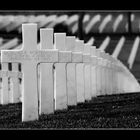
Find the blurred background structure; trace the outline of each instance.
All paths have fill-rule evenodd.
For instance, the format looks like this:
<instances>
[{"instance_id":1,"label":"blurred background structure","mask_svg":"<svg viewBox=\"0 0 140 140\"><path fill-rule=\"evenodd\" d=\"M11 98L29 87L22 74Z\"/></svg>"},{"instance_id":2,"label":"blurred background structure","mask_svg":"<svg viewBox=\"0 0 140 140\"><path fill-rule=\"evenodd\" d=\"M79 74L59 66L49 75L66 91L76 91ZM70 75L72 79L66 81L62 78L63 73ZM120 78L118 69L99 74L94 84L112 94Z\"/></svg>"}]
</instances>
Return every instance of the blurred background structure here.
<instances>
[{"instance_id":1,"label":"blurred background structure","mask_svg":"<svg viewBox=\"0 0 140 140\"><path fill-rule=\"evenodd\" d=\"M17 11L11 10L13 11L0 11L0 50L5 49L9 49L20 48L21 42L21 27L22 23L38 23L38 28L54 28L54 32L65 32L69 35L73 35L80 39L84 40L85 42L95 46L101 49L117 58L123 62L130 70L134 75L140 83L140 11L123 11L119 10L113 11L102 11L98 10L94 11L59 11L49 11L45 10L39 11ZM39 42L39 37L38 40Z\"/></svg>"}]
</instances>

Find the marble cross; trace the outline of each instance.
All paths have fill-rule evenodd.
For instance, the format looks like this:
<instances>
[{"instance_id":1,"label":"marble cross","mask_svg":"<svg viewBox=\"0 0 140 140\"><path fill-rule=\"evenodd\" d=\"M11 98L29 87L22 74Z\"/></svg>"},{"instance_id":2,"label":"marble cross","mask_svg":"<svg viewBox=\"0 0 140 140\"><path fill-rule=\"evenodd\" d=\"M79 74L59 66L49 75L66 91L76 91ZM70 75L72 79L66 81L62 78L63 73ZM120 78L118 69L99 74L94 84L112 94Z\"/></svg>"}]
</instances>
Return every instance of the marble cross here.
<instances>
[{"instance_id":1,"label":"marble cross","mask_svg":"<svg viewBox=\"0 0 140 140\"><path fill-rule=\"evenodd\" d=\"M82 40L76 40L75 45L76 45L75 50L75 51L79 53L80 54L76 56L76 55L74 56L78 58L76 59L81 59L81 63L77 63L76 66L76 78L77 92L77 103L83 103L85 100L85 93L84 78L84 68L83 57L84 43Z\"/></svg>"},{"instance_id":2,"label":"marble cross","mask_svg":"<svg viewBox=\"0 0 140 140\"><path fill-rule=\"evenodd\" d=\"M1 53L1 59L2 63L6 62L10 62L21 63L22 65L23 79L22 92L22 121L27 121L34 120L38 119L38 97L37 78L37 65L42 62L47 63L57 62L58 60L58 52L54 50L42 50L37 48L37 24L23 24L22 27L23 40L23 44L22 49L18 50L2 50Z\"/></svg>"},{"instance_id":3,"label":"marble cross","mask_svg":"<svg viewBox=\"0 0 140 140\"><path fill-rule=\"evenodd\" d=\"M97 62L96 49L96 47L95 46L91 46L90 50L91 52L91 94L92 92L91 97L93 97L91 98L96 97L97 89L97 88L96 85L97 87L96 82L96 78L97 74L96 76Z\"/></svg>"},{"instance_id":4,"label":"marble cross","mask_svg":"<svg viewBox=\"0 0 140 140\"><path fill-rule=\"evenodd\" d=\"M67 36L66 39L66 49L67 51L71 51L72 53L72 62L67 64L66 68L67 72L67 102L68 106L72 106L77 105L77 96L76 81L76 62L73 62L73 55L75 47L75 37L73 36Z\"/></svg>"},{"instance_id":5,"label":"marble cross","mask_svg":"<svg viewBox=\"0 0 140 140\"><path fill-rule=\"evenodd\" d=\"M54 113L54 67L54 63L40 63L40 65L38 65L39 73L40 76L39 81L39 100L40 98L39 107L39 114L47 114ZM49 28L40 29L40 49L45 51L54 50L53 37L53 29Z\"/></svg>"},{"instance_id":6,"label":"marble cross","mask_svg":"<svg viewBox=\"0 0 140 140\"><path fill-rule=\"evenodd\" d=\"M55 48L58 49L59 53L59 58L57 59L59 59L58 63L55 63L55 80L54 78L55 82L55 86L54 84L55 90L55 110L67 109L67 86L66 67L67 63L71 63L71 51L67 51L66 48L66 34L64 33L56 33L55 32L54 37Z\"/></svg>"},{"instance_id":7,"label":"marble cross","mask_svg":"<svg viewBox=\"0 0 140 140\"><path fill-rule=\"evenodd\" d=\"M96 49L97 61L96 73L96 77L97 91L97 96L101 95L102 90L101 92L102 89L101 86L101 62L102 60L100 56L100 50L98 49Z\"/></svg>"},{"instance_id":8,"label":"marble cross","mask_svg":"<svg viewBox=\"0 0 140 140\"><path fill-rule=\"evenodd\" d=\"M91 94L92 90L91 92L91 60L90 49L90 45L86 44L84 45L83 58L83 63L85 63L84 70L84 82L85 86L84 84L85 88L85 100L87 101L91 100L91 96L92 98Z\"/></svg>"}]
</instances>

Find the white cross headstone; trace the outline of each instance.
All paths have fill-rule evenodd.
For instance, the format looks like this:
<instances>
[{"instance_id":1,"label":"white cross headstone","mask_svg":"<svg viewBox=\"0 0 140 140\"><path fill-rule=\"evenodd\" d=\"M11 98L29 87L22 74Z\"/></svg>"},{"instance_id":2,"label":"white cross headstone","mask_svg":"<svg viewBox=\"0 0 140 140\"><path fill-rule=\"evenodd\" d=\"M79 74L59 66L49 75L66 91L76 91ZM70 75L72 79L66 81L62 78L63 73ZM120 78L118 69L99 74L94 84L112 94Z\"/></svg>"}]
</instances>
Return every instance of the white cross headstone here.
<instances>
[{"instance_id":1,"label":"white cross headstone","mask_svg":"<svg viewBox=\"0 0 140 140\"><path fill-rule=\"evenodd\" d=\"M72 106L77 104L77 98L76 83L76 64L77 63L73 62L73 55L75 47L75 39L74 35L73 37L68 36L67 38L66 36L66 50L68 51L72 51L72 62L67 64L66 68L67 70L67 96L68 102L67 100L68 106Z\"/></svg>"},{"instance_id":2,"label":"white cross headstone","mask_svg":"<svg viewBox=\"0 0 140 140\"><path fill-rule=\"evenodd\" d=\"M1 92L1 104L8 104L9 102L9 87L8 76L3 76L2 79ZM8 63L2 63L1 68L4 72L5 70L5 74L8 70Z\"/></svg>"},{"instance_id":3,"label":"white cross headstone","mask_svg":"<svg viewBox=\"0 0 140 140\"><path fill-rule=\"evenodd\" d=\"M119 93L118 82L118 61L115 57L114 59L115 69L115 83L114 81L115 87L115 89L116 93L115 91L116 94Z\"/></svg>"},{"instance_id":4,"label":"white cross headstone","mask_svg":"<svg viewBox=\"0 0 140 140\"><path fill-rule=\"evenodd\" d=\"M103 76L104 74L102 81L103 79L103 86L104 94L106 95L108 93L107 90L107 81L108 83L107 79L108 81L107 72L107 64L106 53L104 52L102 52L102 56L104 60L103 61Z\"/></svg>"},{"instance_id":5,"label":"white cross headstone","mask_svg":"<svg viewBox=\"0 0 140 140\"><path fill-rule=\"evenodd\" d=\"M112 57L110 55L111 67L111 75L112 87L112 94L115 94L115 86L114 83L115 85L114 80L115 80L114 77L115 79L114 74L114 65Z\"/></svg>"},{"instance_id":6,"label":"white cross headstone","mask_svg":"<svg viewBox=\"0 0 140 140\"><path fill-rule=\"evenodd\" d=\"M18 63L12 63L12 68L11 75L12 73L11 77L9 74L10 78L10 80L12 84L11 83L12 87L11 89L12 89L11 93L12 91L11 95L12 93L11 98L11 103L16 103L20 102L20 95L21 97L20 92L20 88L19 77L20 79L19 75L20 73L19 72Z\"/></svg>"},{"instance_id":7,"label":"white cross headstone","mask_svg":"<svg viewBox=\"0 0 140 140\"><path fill-rule=\"evenodd\" d=\"M23 46L21 50L7 50L1 51L1 57L2 62L10 62L21 63L22 65L23 78L22 93L22 121L27 121L34 120L38 119L38 97L37 78L37 65L42 62L46 62L50 63L52 62L56 62L58 58L58 54L57 51L46 51L37 49L37 24L24 24L22 25L23 35Z\"/></svg>"},{"instance_id":8,"label":"white cross headstone","mask_svg":"<svg viewBox=\"0 0 140 140\"><path fill-rule=\"evenodd\" d=\"M109 65L110 67L109 63L110 63L108 58L108 54L107 53L103 54L105 55L106 65L105 76L106 76L105 80L106 79L105 85L106 89L106 94L110 94L110 87L109 89L110 85L110 80L109 76L110 72L110 68Z\"/></svg>"},{"instance_id":9,"label":"white cross headstone","mask_svg":"<svg viewBox=\"0 0 140 140\"><path fill-rule=\"evenodd\" d=\"M10 94L9 87L8 74L7 76L3 76L2 79L2 83L1 98L1 103L4 104L8 104L9 102L9 98ZM13 39L4 44L0 47L0 50L10 49L14 46L17 45L18 41L18 39L16 38ZM2 66L2 70L6 71L4 72L8 71L8 63L3 63ZM17 94L16 91L15 94ZM14 97L12 96L11 96L12 98ZM12 101L13 103L13 98Z\"/></svg>"},{"instance_id":10,"label":"white cross headstone","mask_svg":"<svg viewBox=\"0 0 140 140\"><path fill-rule=\"evenodd\" d=\"M115 66L113 58L111 56L112 68L112 84L113 94L117 93L116 92L116 88L115 90L116 87L115 78Z\"/></svg>"},{"instance_id":11,"label":"white cross headstone","mask_svg":"<svg viewBox=\"0 0 140 140\"><path fill-rule=\"evenodd\" d=\"M91 46L91 50L90 48L91 52L91 90L92 96L91 94L92 98L96 96L97 91L97 87L95 86L97 86L96 81L96 75L97 77L96 73L97 61L96 51L96 47L95 46Z\"/></svg>"},{"instance_id":12,"label":"white cross headstone","mask_svg":"<svg viewBox=\"0 0 140 140\"><path fill-rule=\"evenodd\" d=\"M109 95L112 94L112 63L110 59L110 55L108 54L107 53L108 63L108 93Z\"/></svg>"},{"instance_id":13,"label":"white cross headstone","mask_svg":"<svg viewBox=\"0 0 140 140\"><path fill-rule=\"evenodd\" d=\"M117 59L112 57L113 65L113 82L114 94L117 94L118 90L117 92L117 68L116 64L117 64L116 60Z\"/></svg>"},{"instance_id":14,"label":"white cross headstone","mask_svg":"<svg viewBox=\"0 0 140 140\"><path fill-rule=\"evenodd\" d=\"M40 92L40 100L39 113L42 114L49 114L54 112L54 72L53 67L54 63L41 63L40 66L40 84L39 88ZM53 29L45 28L47 29L40 29L40 42L41 42L40 46L42 50L46 51L51 50L49 51L54 50L53 39Z\"/></svg>"},{"instance_id":15,"label":"white cross headstone","mask_svg":"<svg viewBox=\"0 0 140 140\"><path fill-rule=\"evenodd\" d=\"M85 100L85 96L84 81L84 71L83 56L84 42L81 40L76 40L76 48L75 48L77 52L81 53L82 57L82 59L80 56L79 59L81 58L81 63L78 63L76 66L76 78L77 92L77 103L83 103Z\"/></svg>"},{"instance_id":16,"label":"white cross headstone","mask_svg":"<svg viewBox=\"0 0 140 140\"><path fill-rule=\"evenodd\" d=\"M97 66L96 71L97 77L96 75L97 89L97 94L98 96L101 95L102 91L100 90L102 90L101 85L101 62L102 60L100 56L100 50L96 49L97 59Z\"/></svg>"},{"instance_id":17,"label":"white cross headstone","mask_svg":"<svg viewBox=\"0 0 140 140\"><path fill-rule=\"evenodd\" d=\"M55 46L57 50L58 48L59 52L59 63L55 63L55 110L59 110L66 109L67 107L67 86L66 71L66 67L67 63L70 63L71 61L71 52L66 51L66 34L64 33L56 33L54 34L55 40Z\"/></svg>"},{"instance_id":18,"label":"white cross headstone","mask_svg":"<svg viewBox=\"0 0 140 140\"><path fill-rule=\"evenodd\" d=\"M106 61L104 57L104 53L106 52L102 51L100 53L102 60L101 74L101 83L102 95L106 94L105 84L106 82L106 76L105 72L106 66Z\"/></svg>"},{"instance_id":19,"label":"white cross headstone","mask_svg":"<svg viewBox=\"0 0 140 140\"><path fill-rule=\"evenodd\" d=\"M114 73L114 66L111 56L109 55L110 60L111 64L110 66L111 74L110 72L111 84L110 82L111 86L111 94L114 94L115 90L114 92L114 77L113 79Z\"/></svg>"},{"instance_id":20,"label":"white cross headstone","mask_svg":"<svg viewBox=\"0 0 140 140\"><path fill-rule=\"evenodd\" d=\"M122 92L121 85L122 87L121 80L121 70L119 62L119 59L117 65L118 63L118 89L119 93L123 93Z\"/></svg>"},{"instance_id":21,"label":"white cross headstone","mask_svg":"<svg viewBox=\"0 0 140 140\"><path fill-rule=\"evenodd\" d=\"M90 66L91 62L90 47L90 45L86 44L85 43L83 54L83 63L85 63L84 72L84 76L85 90L85 100L89 101L90 99L91 101L91 64Z\"/></svg>"}]
</instances>

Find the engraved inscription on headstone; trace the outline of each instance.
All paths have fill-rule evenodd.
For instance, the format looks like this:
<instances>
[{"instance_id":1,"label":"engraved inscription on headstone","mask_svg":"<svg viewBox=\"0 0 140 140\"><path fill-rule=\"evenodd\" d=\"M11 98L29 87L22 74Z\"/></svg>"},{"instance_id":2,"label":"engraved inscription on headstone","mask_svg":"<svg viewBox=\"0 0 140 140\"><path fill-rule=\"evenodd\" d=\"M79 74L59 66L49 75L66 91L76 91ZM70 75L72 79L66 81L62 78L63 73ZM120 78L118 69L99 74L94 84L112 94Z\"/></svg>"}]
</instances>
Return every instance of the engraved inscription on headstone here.
<instances>
[{"instance_id":1,"label":"engraved inscription on headstone","mask_svg":"<svg viewBox=\"0 0 140 140\"><path fill-rule=\"evenodd\" d=\"M57 62L58 60L58 53L57 51L47 50L49 51L38 50L37 47L37 25L35 24L31 24L25 25L24 23L22 27L23 33L23 48L20 50L11 50L7 51L7 50L1 52L2 54L2 62L15 62L20 63L22 64L23 80L22 84L23 82L22 88L23 86L22 94L23 98L22 99L22 121L26 121L38 119L38 98L37 79L37 64L43 62ZM29 85L32 83L32 86Z\"/></svg>"}]
</instances>

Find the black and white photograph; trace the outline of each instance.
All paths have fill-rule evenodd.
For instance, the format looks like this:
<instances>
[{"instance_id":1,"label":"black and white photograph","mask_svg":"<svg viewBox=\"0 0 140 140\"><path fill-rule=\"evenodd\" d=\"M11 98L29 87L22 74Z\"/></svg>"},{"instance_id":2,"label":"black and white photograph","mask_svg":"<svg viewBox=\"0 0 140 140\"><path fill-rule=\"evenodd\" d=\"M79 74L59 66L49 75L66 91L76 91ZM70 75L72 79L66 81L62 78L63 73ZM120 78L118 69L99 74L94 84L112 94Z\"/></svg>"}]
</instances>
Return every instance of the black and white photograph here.
<instances>
[{"instance_id":1,"label":"black and white photograph","mask_svg":"<svg viewBox=\"0 0 140 140\"><path fill-rule=\"evenodd\" d=\"M43 130L94 130L139 129L140 127L140 10L44 10L0 10L0 130Z\"/></svg>"}]
</instances>

